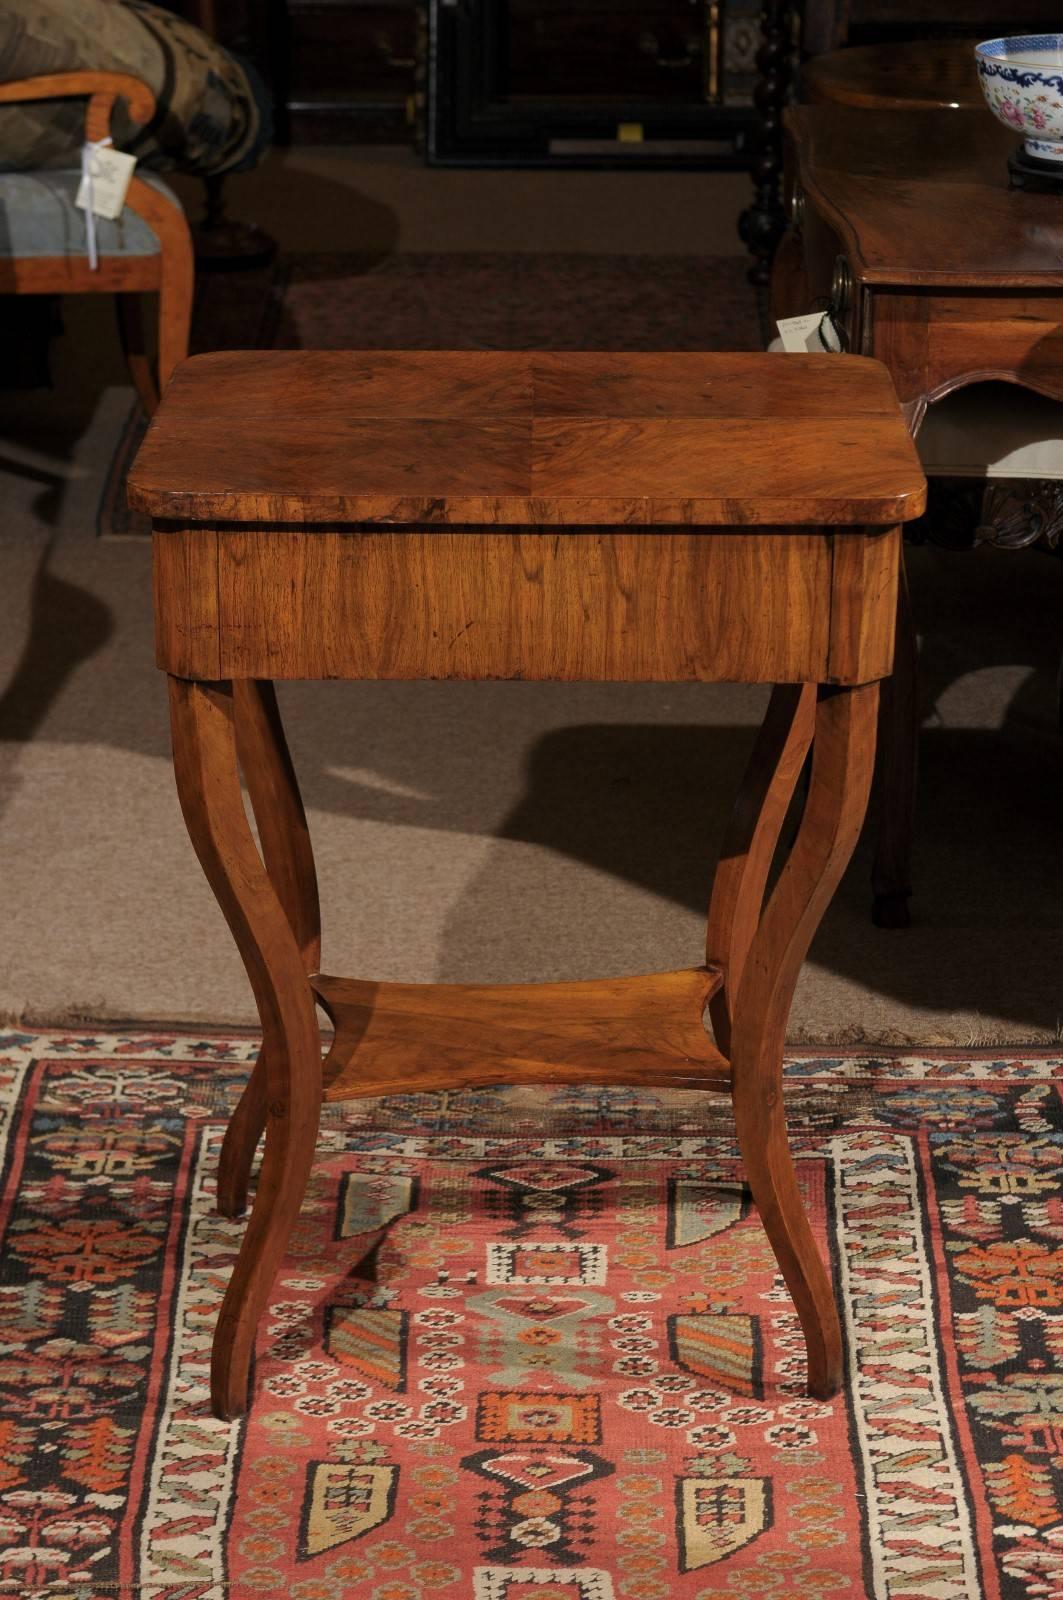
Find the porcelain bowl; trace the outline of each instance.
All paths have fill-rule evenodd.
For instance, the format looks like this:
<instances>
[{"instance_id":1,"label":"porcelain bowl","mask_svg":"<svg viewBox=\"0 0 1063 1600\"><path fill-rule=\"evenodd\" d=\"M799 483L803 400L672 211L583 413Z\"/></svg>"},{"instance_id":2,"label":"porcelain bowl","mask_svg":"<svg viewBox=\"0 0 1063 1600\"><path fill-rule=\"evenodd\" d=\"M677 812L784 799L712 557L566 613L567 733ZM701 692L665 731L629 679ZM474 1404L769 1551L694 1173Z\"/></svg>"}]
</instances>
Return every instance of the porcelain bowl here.
<instances>
[{"instance_id":1,"label":"porcelain bowl","mask_svg":"<svg viewBox=\"0 0 1063 1600\"><path fill-rule=\"evenodd\" d=\"M1000 38L977 44L975 51L979 81L988 106L999 121L1024 137L1026 154L1036 160L1063 163L1063 32Z\"/></svg>"}]
</instances>

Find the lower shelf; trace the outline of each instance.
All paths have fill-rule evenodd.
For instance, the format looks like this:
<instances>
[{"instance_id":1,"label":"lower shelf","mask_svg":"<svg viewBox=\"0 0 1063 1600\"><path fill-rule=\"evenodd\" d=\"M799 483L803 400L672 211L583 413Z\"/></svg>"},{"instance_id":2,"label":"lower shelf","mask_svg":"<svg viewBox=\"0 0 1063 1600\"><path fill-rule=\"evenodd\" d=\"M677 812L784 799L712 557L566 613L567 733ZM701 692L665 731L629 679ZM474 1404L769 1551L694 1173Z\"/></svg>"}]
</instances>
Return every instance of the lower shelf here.
<instances>
[{"instance_id":1,"label":"lower shelf","mask_svg":"<svg viewBox=\"0 0 1063 1600\"><path fill-rule=\"evenodd\" d=\"M504 1083L638 1084L725 1090L730 1086L730 1067L707 1033L702 1020L707 1001L722 985L722 971L710 966L610 980L526 985L414 985L314 976L310 984L335 1028L335 1039L325 1063L326 1102L380 1094Z\"/></svg>"}]
</instances>

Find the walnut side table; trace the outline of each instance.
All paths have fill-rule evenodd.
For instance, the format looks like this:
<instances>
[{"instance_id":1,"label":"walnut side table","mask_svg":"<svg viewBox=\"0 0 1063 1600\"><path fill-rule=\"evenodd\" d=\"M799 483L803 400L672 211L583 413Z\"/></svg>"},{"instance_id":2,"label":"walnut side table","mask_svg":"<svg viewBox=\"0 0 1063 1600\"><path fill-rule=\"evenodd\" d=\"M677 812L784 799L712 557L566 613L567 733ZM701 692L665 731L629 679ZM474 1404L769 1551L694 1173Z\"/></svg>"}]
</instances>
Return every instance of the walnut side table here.
<instances>
[{"instance_id":1,"label":"walnut side table","mask_svg":"<svg viewBox=\"0 0 1063 1600\"><path fill-rule=\"evenodd\" d=\"M264 1127L267 1139L254 1205L215 1331L211 1400L220 1417L244 1411L255 1332L308 1181L322 1102L433 1087L506 1082L633 1083L711 1088L731 1093L746 1176L806 1333L811 1393L829 1397L841 1384L840 1331L831 1288L798 1194L780 1093L783 1038L798 969L860 832L871 778L879 681L891 670L901 522L922 512L926 484L884 368L861 358L699 354L293 353L200 355L178 369L129 478L131 503L153 516L158 665L169 674L175 771L188 832L244 961L261 1016L263 1049L225 1137L218 1175L219 1209L230 1217L245 1209L251 1160ZM321 974L317 885L307 826L272 687L275 678L752 681L777 685L730 826L709 909L706 961L685 970L589 982L493 986L385 984ZM811 746L812 769L802 822L766 905L765 890L784 815ZM261 858L242 809L241 767L260 829ZM335 1024L325 1062L315 1005Z\"/></svg>"},{"instance_id":2,"label":"walnut side table","mask_svg":"<svg viewBox=\"0 0 1063 1600\"><path fill-rule=\"evenodd\" d=\"M880 111L827 105L791 108L785 115L791 226L778 251L772 283L774 315L785 316L830 303L851 348L886 364L914 433L929 405L966 384L1002 378L1063 401L1063 259L1059 196L1009 188L1007 159L1020 142L985 109ZM905 586L901 585L895 672L883 696L881 818L873 880L876 922L885 927L907 926L918 740L917 644Z\"/></svg>"}]
</instances>

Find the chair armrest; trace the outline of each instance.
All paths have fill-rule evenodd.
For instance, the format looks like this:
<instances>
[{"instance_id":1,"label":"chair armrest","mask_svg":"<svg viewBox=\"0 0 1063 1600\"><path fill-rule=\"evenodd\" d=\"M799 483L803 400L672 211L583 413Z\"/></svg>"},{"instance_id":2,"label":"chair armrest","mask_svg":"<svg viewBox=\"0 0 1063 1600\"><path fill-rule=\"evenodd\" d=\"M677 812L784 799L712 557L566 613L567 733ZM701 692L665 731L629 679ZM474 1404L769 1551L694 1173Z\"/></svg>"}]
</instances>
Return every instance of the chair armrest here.
<instances>
[{"instance_id":1,"label":"chair armrest","mask_svg":"<svg viewBox=\"0 0 1063 1600\"><path fill-rule=\"evenodd\" d=\"M50 99L86 97L89 101L86 116L85 139L94 143L108 136L114 103L120 96L127 101L131 117L138 123L147 123L154 116L156 103L154 93L143 81L129 74L103 71L80 71L67 73L42 75L0 84L0 104Z\"/></svg>"}]
</instances>

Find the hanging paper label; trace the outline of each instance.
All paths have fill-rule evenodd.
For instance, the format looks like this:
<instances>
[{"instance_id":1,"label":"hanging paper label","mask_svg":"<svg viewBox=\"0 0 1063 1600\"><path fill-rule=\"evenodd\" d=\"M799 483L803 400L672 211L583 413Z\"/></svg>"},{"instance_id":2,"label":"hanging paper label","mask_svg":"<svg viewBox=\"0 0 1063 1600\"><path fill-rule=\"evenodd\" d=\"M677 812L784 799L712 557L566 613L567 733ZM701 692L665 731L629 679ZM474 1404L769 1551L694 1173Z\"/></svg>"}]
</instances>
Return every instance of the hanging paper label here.
<instances>
[{"instance_id":1,"label":"hanging paper label","mask_svg":"<svg viewBox=\"0 0 1063 1600\"><path fill-rule=\"evenodd\" d=\"M823 311L816 311L805 315L778 320L776 325L785 351L791 353L823 353L824 347L820 340L819 330L824 318Z\"/></svg>"},{"instance_id":2,"label":"hanging paper label","mask_svg":"<svg viewBox=\"0 0 1063 1600\"><path fill-rule=\"evenodd\" d=\"M109 220L117 220L122 213L128 189L136 164L136 157L111 148L102 142L86 144L83 151L82 176L75 200L76 207Z\"/></svg>"}]
</instances>

